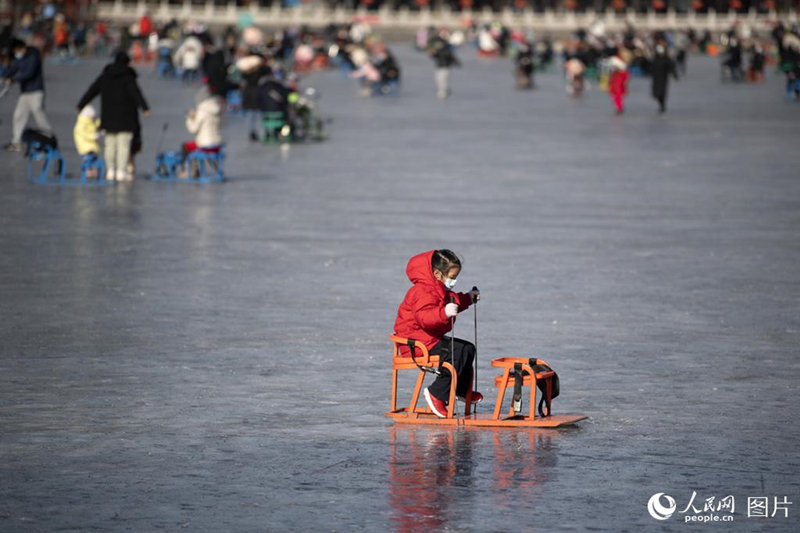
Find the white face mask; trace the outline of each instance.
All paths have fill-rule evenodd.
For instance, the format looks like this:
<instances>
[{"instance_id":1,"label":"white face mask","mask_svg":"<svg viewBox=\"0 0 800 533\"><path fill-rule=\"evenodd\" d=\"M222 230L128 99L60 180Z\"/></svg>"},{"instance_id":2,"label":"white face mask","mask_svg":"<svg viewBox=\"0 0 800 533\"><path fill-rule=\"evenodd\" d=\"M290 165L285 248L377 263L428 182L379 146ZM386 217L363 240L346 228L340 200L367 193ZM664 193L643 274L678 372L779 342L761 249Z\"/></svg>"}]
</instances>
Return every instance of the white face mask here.
<instances>
[{"instance_id":1,"label":"white face mask","mask_svg":"<svg viewBox=\"0 0 800 533\"><path fill-rule=\"evenodd\" d=\"M446 279L443 282L445 286L448 290L452 290L455 286L457 282L457 279L444 278Z\"/></svg>"},{"instance_id":2,"label":"white face mask","mask_svg":"<svg viewBox=\"0 0 800 533\"><path fill-rule=\"evenodd\" d=\"M19 52L21 53L15 53L14 56L17 59L22 59L24 56L25 55L24 52Z\"/></svg>"}]
</instances>

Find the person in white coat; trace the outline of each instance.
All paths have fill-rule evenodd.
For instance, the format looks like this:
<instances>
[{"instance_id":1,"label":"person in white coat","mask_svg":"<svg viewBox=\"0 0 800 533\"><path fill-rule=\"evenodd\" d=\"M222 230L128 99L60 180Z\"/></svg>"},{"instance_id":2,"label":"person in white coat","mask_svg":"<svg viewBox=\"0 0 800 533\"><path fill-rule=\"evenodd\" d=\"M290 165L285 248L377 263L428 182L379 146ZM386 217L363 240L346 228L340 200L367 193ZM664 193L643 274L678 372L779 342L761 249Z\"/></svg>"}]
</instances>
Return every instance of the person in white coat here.
<instances>
[{"instance_id":1,"label":"person in white coat","mask_svg":"<svg viewBox=\"0 0 800 533\"><path fill-rule=\"evenodd\" d=\"M203 43L196 37L190 34L181 44L176 51L173 58L173 63L182 71L182 80L187 84L193 83L200 77L200 70L204 53Z\"/></svg>"},{"instance_id":2,"label":"person in white coat","mask_svg":"<svg viewBox=\"0 0 800 533\"><path fill-rule=\"evenodd\" d=\"M188 113L186 119L186 127L189 132L195 135L194 146L201 149L217 146L222 143L221 132L221 126L223 103L220 97L212 95L205 87L196 94L197 107Z\"/></svg>"},{"instance_id":3,"label":"person in white coat","mask_svg":"<svg viewBox=\"0 0 800 533\"><path fill-rule=\"evenodd\" d=\"M212 95L208 89L205 87L196 94L197 107L188 112L185 123L187 130L195 136L194 140L183 143L182 150L184 158L191 152L199 150L210 152L218 152L222 145L221 124L224 107L224 103L221 97Z\"/></svg>"}]
</instances>

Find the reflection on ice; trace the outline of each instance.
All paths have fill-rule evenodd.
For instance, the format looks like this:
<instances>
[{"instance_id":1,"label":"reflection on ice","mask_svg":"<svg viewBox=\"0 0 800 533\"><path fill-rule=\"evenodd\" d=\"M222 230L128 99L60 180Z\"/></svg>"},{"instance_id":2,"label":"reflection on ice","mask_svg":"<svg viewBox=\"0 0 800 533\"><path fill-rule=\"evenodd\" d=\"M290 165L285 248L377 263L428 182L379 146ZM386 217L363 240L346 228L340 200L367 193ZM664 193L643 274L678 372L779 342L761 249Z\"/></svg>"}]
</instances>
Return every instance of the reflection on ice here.
<instances>
[{"instance_id":1,"label":"reflection on ice","mask_svg":"<svg viewBox=\"0 0 800 533\"><path fill-rule=\"evenodd\" d=\"M519 502L532 502L540 490L540 486L551 480L557 461L557 440L560 432L552 430L482 430L446 429L398 425L391 427L389 469L390 474L389 495L392 521L397 531L415 531L438 529L472 506L487 503L500 508L511 508Z\"/></svg>"}]
</instances>

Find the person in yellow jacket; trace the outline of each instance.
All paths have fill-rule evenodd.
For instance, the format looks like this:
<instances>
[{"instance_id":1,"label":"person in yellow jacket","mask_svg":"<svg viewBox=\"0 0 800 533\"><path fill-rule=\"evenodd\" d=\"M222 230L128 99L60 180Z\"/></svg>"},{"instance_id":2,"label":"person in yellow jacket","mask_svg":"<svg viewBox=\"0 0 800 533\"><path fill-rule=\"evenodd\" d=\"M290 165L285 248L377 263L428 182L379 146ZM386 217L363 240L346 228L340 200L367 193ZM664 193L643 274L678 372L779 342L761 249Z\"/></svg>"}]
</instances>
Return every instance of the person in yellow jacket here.
<instances>
[{"instance_id":1,"label":"person in yellow jacket","mask_svg":"<svg viewBox=\"0 0 800 533\"><path fill-rule=\"evenodd\" d=\"M92 105L86 105L80 112L76 121L73 132L76 149L79 155L83 157L90 156L96 156L100 153L100 149L98 141L100 121L95 110ZM93 168L89 170L87 177L96 178L97 170Z\"/></svg>"}]
</instances>

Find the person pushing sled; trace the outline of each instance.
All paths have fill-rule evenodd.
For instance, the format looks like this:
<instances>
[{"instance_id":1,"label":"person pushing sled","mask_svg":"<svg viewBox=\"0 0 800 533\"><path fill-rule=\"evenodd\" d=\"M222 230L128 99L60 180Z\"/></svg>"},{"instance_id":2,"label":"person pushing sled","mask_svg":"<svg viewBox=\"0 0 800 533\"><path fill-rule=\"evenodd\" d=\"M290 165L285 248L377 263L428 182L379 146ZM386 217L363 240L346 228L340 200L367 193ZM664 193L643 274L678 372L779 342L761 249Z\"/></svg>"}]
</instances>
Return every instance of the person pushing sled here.
<instances>
[{"instance_id":1,"label":"person pushing sled","mask_svg":"<svg viewBox=\"0 0 800 533\"><path fill-rule=\"evenodd\" d=\"M477 304L481 293L475 286L468 292L453 292L462 265L458 256L449 249L427 251L412 257L407 264L406 273L412 284L399 307L391 339L394 345L392 397L391 410L386 414L398 422L491 427L508 426L535 427L555 427L572 424L587 417L583 415L552 415L551 400L558 395L558 378L546 362L537 358L505 357L492 360L491 365L504 371L494 381L499 390L494 412L480 415L472 413L473 406L483 400L483 395L473 388L473 377L477 388L477 378L472 365L476 363L477 347ZM420 370L409 407L397 408L398 370ZM471 307L475 309L475 343L453 337L453 330L457 315ZM506 389L513 387L514 391L508 416L500 416ZM528 385L530 392L529 415L522 413L522 388ZM426 373L435 374L436 378L429 387L421 388ZM537 387L541 392L538 418L534 409ZM465 404L463 417L458 416L456 397ZM420 394L424 397L428 409L417 408Z\"/></svg>"}]
</instances>

